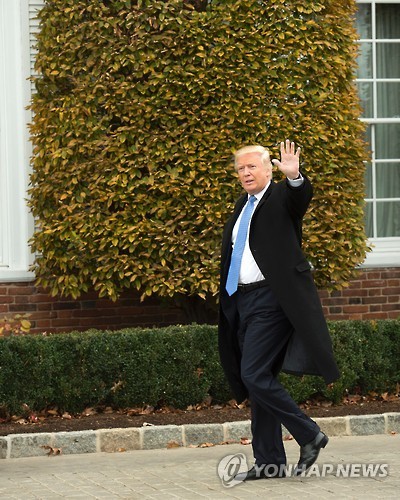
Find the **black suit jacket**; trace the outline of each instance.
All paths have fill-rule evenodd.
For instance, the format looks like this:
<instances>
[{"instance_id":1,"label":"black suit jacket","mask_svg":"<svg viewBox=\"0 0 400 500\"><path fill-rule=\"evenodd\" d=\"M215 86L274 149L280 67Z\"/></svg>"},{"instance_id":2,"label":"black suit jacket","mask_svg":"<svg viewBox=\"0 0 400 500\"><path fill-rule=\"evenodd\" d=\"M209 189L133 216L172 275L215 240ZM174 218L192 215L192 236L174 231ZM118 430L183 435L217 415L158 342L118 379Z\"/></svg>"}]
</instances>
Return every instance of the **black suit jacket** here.
<instances>
[{"instance_id":1,"label":"black suit jacket","mask_svg":"<svg viewBox=\"0 0 400 500\"><path fill-rule=\"evenodd\" d=\"M289 373L322 375L328 384L339 378L339 372L333 356L331 340L316 287L313 280L310 266L301 249L302 231L302 220L312 197L312 185L305 175L301 187L293 187L285 180L278 183L272 182L256 208L250 224L249 243L251 251L262 273L266 277L282 308L294 329L294 333L287 347L282 369ZM224 228L221 257L219 338L219 351L222 365L237 400L241 401L247 397L247 391L240 377L240 352L237 339L238 320L234 300L228 296L225 287L232 249L231 240L232 229L248 197L247 192L237 201L233 214Z\"/></svg>"}]
</instances>

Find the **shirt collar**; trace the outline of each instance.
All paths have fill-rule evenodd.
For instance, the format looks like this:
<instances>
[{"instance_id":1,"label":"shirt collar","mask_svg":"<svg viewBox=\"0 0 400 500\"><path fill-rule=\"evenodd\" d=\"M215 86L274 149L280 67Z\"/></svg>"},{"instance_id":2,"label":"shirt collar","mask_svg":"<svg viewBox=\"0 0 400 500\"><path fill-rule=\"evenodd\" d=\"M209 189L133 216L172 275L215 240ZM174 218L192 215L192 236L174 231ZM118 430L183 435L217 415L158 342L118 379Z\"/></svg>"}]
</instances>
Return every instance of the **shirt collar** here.
<instances>
[{"instance_id":1,"label":"shirt collar","mask_svg":"<svg viewBox=\"0 0 400 500\"><path fill-rule=\"evenodd\" d=\"M261 191L253 196L257 197L256 198L258 203L260 201L263 196L270 185L271 183L271 181L269 181L262 191ZM250 195L248 195L248 200L250 197Z\"/></svg>"}]
</instances>

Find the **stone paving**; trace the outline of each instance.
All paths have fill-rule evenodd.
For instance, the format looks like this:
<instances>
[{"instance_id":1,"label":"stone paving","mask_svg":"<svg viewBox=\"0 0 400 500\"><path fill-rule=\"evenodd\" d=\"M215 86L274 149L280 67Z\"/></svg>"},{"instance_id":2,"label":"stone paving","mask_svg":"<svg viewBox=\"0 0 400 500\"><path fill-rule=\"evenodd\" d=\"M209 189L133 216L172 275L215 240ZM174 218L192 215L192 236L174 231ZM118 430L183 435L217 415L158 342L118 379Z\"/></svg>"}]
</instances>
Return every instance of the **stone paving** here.
<instances>
[{"instance_id":1,"label":"stone paving","mask_svg":"<svg viewBox=\"0 0 400 500\"><path fill-rule=\"evenodd\" d=\"M184 447L168 449L138 450L110 453L103 452L80 454L60 455L49 457L29 457L0 460L0 499L7 500L54 499L58 498L115 499L240 499L266 498L273 499L396 499L400 498L400 434L384 434L331 437L327 446L320 454L318 465L308 477L262 480L225 487L217 473L218 463L229 455L244 454L251 465L251 447L237 444L223 445L206 448L196 448ZM295 441L285 441L289 464L295 464L298 458L299 448ZM364 477L361 464L375 464L384 477ZM343 477L343 472L350 463L353 477ZM324 477L320 477L324 468L330 472Z\"/></svg>"}]
</instances>

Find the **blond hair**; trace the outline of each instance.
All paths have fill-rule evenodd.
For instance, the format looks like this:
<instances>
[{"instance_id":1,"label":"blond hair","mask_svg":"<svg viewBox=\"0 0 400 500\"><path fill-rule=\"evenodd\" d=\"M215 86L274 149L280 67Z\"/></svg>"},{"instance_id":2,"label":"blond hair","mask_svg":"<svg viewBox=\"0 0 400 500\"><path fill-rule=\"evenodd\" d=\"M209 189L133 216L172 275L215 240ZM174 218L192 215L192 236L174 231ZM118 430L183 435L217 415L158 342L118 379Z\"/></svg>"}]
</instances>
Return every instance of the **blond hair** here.
<instances>
[{"instance_id":1,"label":"blond hair","mask_svg":"<svg viewBox=\"0 0 400 500\"><path fill-rule=\"evenodd\" d=\"M268 168L272 168L272 166L268 149L260 145L253 145L249 146L245 146L237 150L234 154L234 166L237 171L237 164L239 157L245 154L254 153L259 153L261 157L262 164Z\"/></svg>"}]
</instances>

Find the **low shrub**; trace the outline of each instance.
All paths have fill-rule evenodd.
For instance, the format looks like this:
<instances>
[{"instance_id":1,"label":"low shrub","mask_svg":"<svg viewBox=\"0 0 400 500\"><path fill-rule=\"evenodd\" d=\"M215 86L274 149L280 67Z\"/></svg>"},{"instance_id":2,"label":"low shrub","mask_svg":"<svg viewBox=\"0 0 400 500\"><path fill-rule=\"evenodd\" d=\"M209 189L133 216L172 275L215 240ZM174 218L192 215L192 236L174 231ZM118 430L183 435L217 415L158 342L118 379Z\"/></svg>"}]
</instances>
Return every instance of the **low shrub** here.
<instances>
[{"instance_id":1,"label":"low shrub","mask_svg":"<svg viewBox=\"0 0 400 500\"><path fill-rule=\"evenodd\" d=\"M179 408L200 403L210 396L217 402L224 403L232 397L219 362L217 343L217 328L212 325L193 325L148 329L133 328L114 332L93 330L45 336L35 335L13 336L0 339L0 406L3 412L12 413L19 412L23 403L36 411L49 407L71 412L79 412L89 406L104 405L121 408L149 405L169 405ZM319 393L336 403L346 392L392 391L400 381L400 321L396 320L378 321L350 321L330 322L329 326L341 376L332 389L327 388L321 378L308 376L300 377L282 374L281 380L296 401L301 402Z\"/></svg>"}]
</instances>

